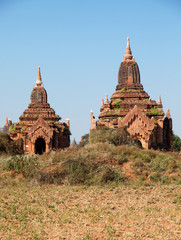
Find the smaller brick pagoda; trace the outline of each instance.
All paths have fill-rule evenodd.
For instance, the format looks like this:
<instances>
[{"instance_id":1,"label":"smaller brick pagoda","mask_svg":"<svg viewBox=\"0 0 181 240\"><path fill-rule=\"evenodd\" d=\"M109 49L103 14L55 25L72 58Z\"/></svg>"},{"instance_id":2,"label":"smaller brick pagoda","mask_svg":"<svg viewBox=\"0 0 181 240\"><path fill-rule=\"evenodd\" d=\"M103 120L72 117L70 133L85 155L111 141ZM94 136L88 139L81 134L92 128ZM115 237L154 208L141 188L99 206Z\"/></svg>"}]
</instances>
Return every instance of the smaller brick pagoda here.
<instances>
[{"instance_id":1,"label":"smaller brick pagoda","mask_svg":"<svg viewBox=\"0 0 181 240\"><path fill-rule=\"evenodd\" d=\"M172 122L169 109L167 112L166 117L164 117L164 113L162 107L161 97L159 96L158 102L151 100L149 95L144 91L143 86L140 81L140 74L138 65L135 60L132 54L128 37L126 51L122 61L120 65L118 76L118 83L116 87L116 91L112 95L109 102L107 94L105 102L102 100L100 112L99 119L100 120L96 121L91 110L91 131L102 127L115 128L126 127L131 136L136 139L139 140L144 148L151 148L158 149L156 148L171 150L173 145Z\"/></svg>"},{"instance_id":2,"label":"smaller brick pagoda","mask_svg":"<svg viewBox=\"0 0 181 240\"><path fill-rule=\"evenodd\" d=\"M30 154L34 153L38 154L42 154L42 153L52 149L56 149L68 147L70 146L70 123L69 119L66 119L65 123L59 122L60 116L55 114L55 112L50 106L47 102L47 93L43 85L40 72L40 66L38 70L37 80L31 94L31 101L28 107L20 117L18 122L13 124L10 128L10 137L14 140L23 139L23 144L24 152Z\"/></svg>"},{"instance_id":3,"label":"smaller brick pagoda","mask_svg":"<svg viewBox=\"0 0 181 240\"><path fill-rule=\"evenodd\" d=\"M12 123L11 119L8 120L7 116L6 119L3 129L4 134L5 133L9 133L9 129L11 125L12 127Z\"/></svg>"}]
</instances>

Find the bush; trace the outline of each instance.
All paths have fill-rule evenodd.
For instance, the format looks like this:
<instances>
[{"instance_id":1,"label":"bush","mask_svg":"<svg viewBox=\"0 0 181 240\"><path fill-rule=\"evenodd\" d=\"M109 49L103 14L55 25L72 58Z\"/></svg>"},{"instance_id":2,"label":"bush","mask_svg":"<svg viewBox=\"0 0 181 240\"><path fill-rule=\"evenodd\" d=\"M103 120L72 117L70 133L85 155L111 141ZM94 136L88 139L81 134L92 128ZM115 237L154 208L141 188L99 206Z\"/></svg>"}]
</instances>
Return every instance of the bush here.
<instances>
[{"instance_id":1,"label":"bush","mask_svg":"<svg viewBox=\"0 0 181 240\"><path fill-rule=\"evenodd\" d=\"M18 141L13 141L7 133L0 133L0 154L5 154L3 153L10 155L22 154L23 152L23 144L22 139L16 140Z\"/></svg>"},{"instance_id":2,"label":"bush","mask_svg":"<svg viewBox=\"0 0 181 240\"><path fill-rule=\"evenodd\" d=\"M37 179L40 183L53 184L62 184L65 177L65 173L59 169L57 166L57 168L53 170L49 170L48 168L48 171L40 170L37 175Z\"/></svg>"},{"instance_id":3,"label":"bush","mask_svg":"<svg viewBox=\"0 0 181 240\"><path fill-rule=\"evenodd\" d=\"M120 155L118 155L113 158L116 159L120 165L124 164L124 163L128 162L128 158L124 156L124 154Z\"/></svg>"},{"instance_id":4,"label":"bush","mask_svg":"<svg viewBox=\"0 0 181 240\"><path fill-rule=\"evenodd\" d=\"M168 169L172 170L173 171L175 170L173 169L179 167L176 164L175 160L170 156L166 156L162 154L161 154L159 155L150 162L150 166L152 171L155 172L162 172Z\"/></svg>"},{"instance_id":5,"label":"bush","mask_svg":"<svg viewBox=\"0 0 181 240\"><path fill-rule=\"evenodd\" d=\"M105 152L109 150L106 144L105 149L100 147L99 145L93 146L88 145L88 146L84 148L68 149L62 150L56 153L52 160L54 164L50 167L46 167L39 171L39 181L43 183L67 184L74 185L78 184L93 185L105 184L109 182L116 182L123 181L120 169L118 172L106 163L101 161L102 159L102 155L104 155L104 160L110 159L110 154Z\"/></svg>"},{"instance_id":6,"label":"bush","mask_svg":"<svg viewBox=\"0 0 181 240\"><path fill-rule=\"evenodd\" d=\"M132 138L128 132L127 132L126 128L111 129L109 128L103 127L101 128L96 130L92 130L90 134L90 142L93 143L107 143L112 144L116 146L123 145L134 145L138 146L138 143L132 139Z\"/></svg>"},{"instance_id":7,"label":"bush","mask_svg":"<svg viewBox=\"0 0 181 240\"><path fill-rule=\"evenodd\" d=\"M143 175L141 174L145 175L149 169L147 165L145 163L144 164L142 160L139 159L135 161L131 164L131 166L133 170L136 175Z\"/></svg>"},{"instance_id":8,"label":"bush","mask_svg":"<svg viewBox=\"0 0 181 240\"><path fill-rule=\"evenodd\" d=\"M173 135L173 150L176 151L180 151L181 144L181 140L180 137L174 134Z\"/></svg>"},{"instance_id":9,"label":"bush","mask_svg":"<svg viewBox=\"0 0 181 240\"><path fill-rule=\"evenodd\" d=\"M88 144L89 142L89 134L86 134L81 137L82 141L83 142L78 143L80 144L78 145L82 147Z\"/></svg>"},{"instance_id":10,"label":"bush","mask_svg":"<svg viewBox=\"0 0 181 240\"><path fill-rule=\"evenodd\" d=\"M85 162L85 163L81 161L71 160L67 160L69 161L64 162L62 166L64 171L65 175L66 176L69 183L70 184L80 184L84 183L89 180L89 175L90 173L94 168L95 167L94 164L90 164Z\"/></svg>"},{"instance_id":11,"label":"bush","mask_svg":"<svg viewBox=\"0 0 181 240\"><path fill-rule=\"evenodd\" d=\"M37 158L36 156L20 155L19 156L15 156L11 157L11 158L7 163L6 170L9 171L13 171L18 174L23 174L23 176L27 178L28 177L33 177L37 171L39 167L39 163Z\"/></svg>"},{"instance_id":12,"label":"bush","mask_svg":"<svg viewBox=\"0 0 181 240\"><path fill-rule=\"evenodd\" d=\"M166 174L162 174L164 175L158 173L154 173L154 174L149 175L149 177L152 181L157 182L159 182L163 184L167 184L171 182L170 181L167 175Z\"/></svg>"},{"instance_id":13,"label":"bush","mask_svg":"<svg viewBox=\"0 0 181 240\"><path fill-rule=\"evenodd\" d=\"M113 169L110 167L106 165L98 165L100 166L96 168L94 172L92 172L91 177L89 180L89 184L105 184L113 182L118 183L123 182L125 180L122 176L120 171L118 172L117 172Z\"/></svg>"}]
</instances>

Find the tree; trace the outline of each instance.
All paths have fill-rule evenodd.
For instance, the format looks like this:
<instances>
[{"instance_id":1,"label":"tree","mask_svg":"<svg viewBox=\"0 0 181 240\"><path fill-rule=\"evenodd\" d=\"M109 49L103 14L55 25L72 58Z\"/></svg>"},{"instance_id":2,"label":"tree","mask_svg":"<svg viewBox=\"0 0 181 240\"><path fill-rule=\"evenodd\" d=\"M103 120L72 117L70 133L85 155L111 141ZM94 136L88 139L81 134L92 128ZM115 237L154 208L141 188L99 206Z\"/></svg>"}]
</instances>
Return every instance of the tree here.
<instances>
[{"instance_id":1,"label":"tree","mask_svg":"<svg viewBox=\"0 0 181 240\"><path fill-rule=\"evenodd\" d=\"M81 142L80 140L79 146L83 147L84 146L89 143L89 134L86 134L81 137Z\"/></svg>"},{"instance_id":2,"label":"tree","mask_svg":"<svg viewBox=\"0 0 181 240\"><path fill-rule=\"evenodd\" d=\"M173 150L176 151L180 151L181 144L181 140L180 137L174 134L173 135Z\"/></svg>"}]
</instances>

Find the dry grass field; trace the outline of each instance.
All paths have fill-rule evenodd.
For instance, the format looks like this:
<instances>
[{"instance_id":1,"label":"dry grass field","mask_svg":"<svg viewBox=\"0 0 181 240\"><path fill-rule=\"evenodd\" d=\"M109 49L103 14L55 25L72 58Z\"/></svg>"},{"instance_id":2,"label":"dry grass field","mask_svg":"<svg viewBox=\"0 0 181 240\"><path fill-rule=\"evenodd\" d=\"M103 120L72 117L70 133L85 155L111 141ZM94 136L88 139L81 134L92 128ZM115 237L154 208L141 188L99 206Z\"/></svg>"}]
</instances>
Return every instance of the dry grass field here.
<instances>
[{"instance_id":1,"label":"dry grass field","mask_svg":"<svg viewBox=\"0 0 181 240\"><path fill-rule=\"evenodd\" d=\"M93 186L89 187L81 186L60 186L52 185L34 186L32 187L25 184L18 183L18 185L1 188L0 220L0 239L81 239L123 239L127 240L138 239L152 239L177 240L181 239L181 186L173 184L166 185L146 186L141 186L137 187L131 186L103 187Z\"/></svg>"},{"instance_id":2,"label":"dry grass field","mask_svg":"<svg viewBox=\"0 0 181 240\"><path fill-rule=\"evenodd\" d=\"M90 145L83 147L76 147L56 152L50 152L39 157L33 156L17 156L11 157L1 155L0 161L0 239L21 239L71 239L97 239L154 240L177 240L181 239L181 158L178 153L167 153L150 150L144 150L134 147L120 146L116 147L105 143L103 144Z\"/></svg>"}]
</instances>

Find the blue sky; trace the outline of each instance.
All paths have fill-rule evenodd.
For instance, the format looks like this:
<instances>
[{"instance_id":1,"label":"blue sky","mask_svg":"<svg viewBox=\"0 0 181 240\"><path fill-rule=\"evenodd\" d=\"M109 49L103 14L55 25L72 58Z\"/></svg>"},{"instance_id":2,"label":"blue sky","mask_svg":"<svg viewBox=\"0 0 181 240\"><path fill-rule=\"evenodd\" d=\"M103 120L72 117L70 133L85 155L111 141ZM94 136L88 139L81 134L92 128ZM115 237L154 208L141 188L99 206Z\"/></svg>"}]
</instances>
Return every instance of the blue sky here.
<instances>
[{"instance_id":1,"label":"blue sky","mask_svg":"<svg viewBox=\"0 0 181 240\"><path fill-rule=\"evenodd\" d=\"M179 0L155 0L149 1L139 0L135 1L109 0L48 0L34 0L28 1L18 0L0 1L0 80L1 86L0 103L0 127L4 125L6 116L10 118L15 122L27 107L30 101L30 95L36 81L38 65L40 66L43 83L48 94L48 101L57 114L61 116L63 120L70 118L72 137L79 141L81 136L89 132L90 124L90 110L92 109L96 118L99 114L101 100L106 94L110 97L115 90L119 66L125 53L127 36L129 36L133 55L139 66L141 77L141 82L152 100L158 100L158 95L161 95L165 113L169 107L173 121L173 128L175 133L181 137L181 44L181 4Z\"/></svg>"}]
</instances>

